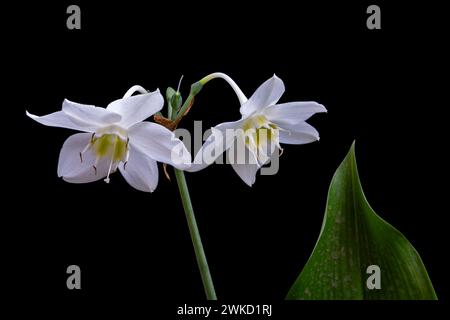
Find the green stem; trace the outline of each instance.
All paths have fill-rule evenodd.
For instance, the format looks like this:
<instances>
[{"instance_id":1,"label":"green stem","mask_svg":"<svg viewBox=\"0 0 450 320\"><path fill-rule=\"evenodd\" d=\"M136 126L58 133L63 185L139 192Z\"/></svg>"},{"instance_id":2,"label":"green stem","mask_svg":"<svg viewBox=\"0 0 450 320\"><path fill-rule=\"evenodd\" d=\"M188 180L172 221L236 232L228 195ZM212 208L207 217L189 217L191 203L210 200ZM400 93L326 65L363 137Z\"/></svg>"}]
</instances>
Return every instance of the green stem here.
<instances>
[{"instance_id":1,"label":"green stem","mask_svg":"<svg viewBox=\"0 0 450 320\"><path fill-rule=\"evenodd\" d=\"M168 108L168 117L166 118L171 119L172 119L172 117L173 109L171 105L169 103Z\"/></svg>"},{"instance_id":2,"label":"green stem","mask_svg":"<svg viewBox=\"0 0 450 320\"><path fill-rule=\"evenodd\" d=\"M174 168L177 182L190 233L201 277L206 295L208 300L217 300L217 298L209 268L196 221L184 173L183 171ZM171 112L174 110L169 110L168 118L174 121L184 116L187 110L193 102L194 96L203 88L203 83L197 82L191 86L191 89L189 95L178 112Z\"/></svg>"},{"instance_id":3,"label":"green stem","mask_svg":"<svg viewBox=\"0 0 450 320\"><path fill-rule=\"evenodd\" d=\"M175 174L177 182L189 229L197 261L206 295L208 300L217 300L217 299L213 283L209 268L196 221L185 177L184 172L175 168Z\"/></svg>"},{"instance_id":4,"label":"green stem","mask_svg":"<svg viewBox=\"0 0 450 320\"><path fill-rule=\"evenodd\" d=\"M191 89L189 94L187 98L176 115L177 116L172 115L173 119L171 120L175 120L175 118L180 118L184 116L187 110L191 105L195 96L200 92L204 84L200 81L197 82L191 85Z\"/></svg>"},{"instance_id":5,"label":"green stem","mask_svg":"<svg viewBox=\"0 0 450 320\"><path fill-rule=\"evenodd\" d=\"M187 98L183 105L181 107L177 114L177 117L182 117L185 113L187 109L190 105L194 96L192 93L190 93Z\"/></svg>"}]
</instances>

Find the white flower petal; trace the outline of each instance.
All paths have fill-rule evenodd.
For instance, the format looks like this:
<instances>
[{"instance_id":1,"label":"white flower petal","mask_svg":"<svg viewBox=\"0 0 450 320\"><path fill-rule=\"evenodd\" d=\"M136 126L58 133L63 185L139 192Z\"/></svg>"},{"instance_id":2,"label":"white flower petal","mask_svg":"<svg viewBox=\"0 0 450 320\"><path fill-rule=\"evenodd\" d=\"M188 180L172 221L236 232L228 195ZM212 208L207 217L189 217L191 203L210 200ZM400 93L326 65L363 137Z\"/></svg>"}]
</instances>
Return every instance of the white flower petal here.
<instances>
[{"instance_id":1,"label":"white flower petal","mask_svg":"<svg viewBox=\"0 0 450 320\"><path fill-rule=\"evenodd\" d=\"M274 121L280 123L284 123L294 125L298 123L306 120L314 114L322 112L327 112L326 108L322 105L318 103L314 102L292 102L270 106L263 111L264 113L270 121Z\"/></svg>"},{"instance_id":2,"label":"white flower petal","mask_svg":"<svg viewBox=\"0 0 450 320\"><path fill-rule=\"evenodd\" d=\"M254 183L256 179L256 172L258 171L259 167L258 165L254 164L231 164L233 168L235 171L239 176L248 186L252 186Z\"/></svg>"},{"instance_id":3,"label":"white flower petal","mask_svg":"<svg viewBox=\"0 0 450 320\"><path fill-rule=\"evenodd\" d=\"M257 159L259 165L262 166L266 164L270 161L271 155L276 151L278 151L277 141L271 140L273 139L270 140L266 138L266 141L261 143L260 144L256 150L252 148L252 149L248 148L251 150L251 155ZM262 137L260 137L260 140L262 140Z\"/></svg>"},{"instance_id":4,"label":"white flower petal","mask_svg":"<svg viewBox=\"0 0 450 320\"><path fill-rule=\"evenodd\" d=\"M65 99L62 106L62 111L66 113L70 117L73 122L77 123L81 122L82 123L93 123L99 126L104 126L119 122L121 121L122 117L118 114L110 110L103 108L97 107L90 105L86 105L73 102Z\"/></svg>"},{"instance_id":5,"label":"white flower petal","mask_svg":"<svg viewBox=\"0 0 450 320\"><path fill-rule=\"evenodd\" d=\"M88 133L81 133L70 136L64 143L60 153L57 172L59 177L62 177L65 181L73 183L86 183L95 181L106 177L109 167L110 160L108 157L100 158L96 165L95 160L96 158L94 153L90 150L86 150L80 158L80 154L90 142L92 135Z\"/></svg>"},{"instance_id":6,"label":"white flower petal","mask_svg":"<svg viewBox=\"0 0 450 320\"><path fill-rule=\"evenodd\" d=\"M149 157L142 153L131 144L129 147L129 157L126 166L123 162L119 165L119 169L126 181L133 187L138 190L146 192L153 192L157 186L158 182L158 171L157 162Z\"/></svg>"},{"instance_id":7,"label":"white flower petal","mask_svg":"<svg viewBox=\"0 0 450 320\"><path fill-rule=\"evenodd\" d=\"M32 119L44 125L55 127L59 127L88 132L94 132L96 128L95 124L79 121L76 123L73 122L69 116L62 111L55 112L44 116L38 116L31 114L26 110L26 115Z\"/></svg>"},{"instance_id":8,"label":"white flower petal","mask_svg":"<svg viewBox=\"0 0 450 320\"><path fill-rule=\"evenodd\" d=\"M235 138L231 131L226 132L229 130L235 130L241 128L243 120L238 120L240 121L222 123L212 128L211 127L212 132L210 136L206 139L199 151L197 153L192 164L186 171L192 172L196 172L201 170L205 168L211 164L220 156L231 146L235 139Z\"/></svg>"},{"instance_id":9,"label":"white flower petal","mask_svg":"<svg viewBox=\"0 0 450 320\"><path fill-rule=\"evenodd\" d=\"M127 97L112 102L108 105L107 109L121 115L122 117L120 124L122 127L127 128L150 117L152 115L161 110L164 104L164 100L159 90L154 91L154 92Z\"/></svg>"},{"instance_id":10,"label":"white flower petal","mask_svg":"<svg viewBox=\"0 0 450 320\"><path fill-rule=\"evenodd\" d=\"M276 103L284 93L285 87L283 81L275 75L273 77L263 83L248 100L248 101L241 106L240 111L243 116L247 117L253 113Z\"/></svg>"},{"instance_id":11,"label":"white flower petal","mask_svg":"<svg viewBox=\"0 0 450 320\"><path fill-rule=\"evenodd\" d=\"M183 170L189 167L191 163L191 156L181 140L178 139L173 132L162 126L155 123L147 122L142 122L136 124L129 129L128 134L130 139L129 143L136 147L141 152L145 154L149 157L157 161L169 164L179 169Z\"/></svg>"},{"instance_id":12,"label":"white flower petal","mask_svg":"<svg viewBox=\"0 0 450 320\"><path fill-rule=\"evenodd\" d=\"M279 139L281 143L288 144L304 144L317 141L319 140L319 134L317 130L306 122L302 122L295 125L280 125L281 130L279 130Z\"/></svg>"},{"instance_id":13,"label":"white flower petal","mask_svg":"<svg viewBox=\"0 0 450 320\"><path fill-rule=\"evenodd\" d=\"M236 149L230 148L227 152L228 161L239 176L247 185L252 186L255 181L256 177L256 172L261 166L257 158L256 153L249 148L248 149L249 145L244 144L244 150L238 148ZM235 142L234 147L238 144L239 137ZM244 143L244 140L240 141Z\"/></svg>"}]
</instances>

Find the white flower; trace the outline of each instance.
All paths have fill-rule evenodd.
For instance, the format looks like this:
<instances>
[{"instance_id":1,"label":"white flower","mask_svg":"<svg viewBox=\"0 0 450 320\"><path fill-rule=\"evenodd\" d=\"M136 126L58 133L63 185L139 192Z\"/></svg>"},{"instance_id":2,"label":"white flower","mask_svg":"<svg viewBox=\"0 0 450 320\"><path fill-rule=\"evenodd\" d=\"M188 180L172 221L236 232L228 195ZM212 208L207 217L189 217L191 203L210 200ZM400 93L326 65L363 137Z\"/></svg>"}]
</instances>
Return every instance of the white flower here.
<instances>
[{"instance_id":1,"label":"white flower","mask_svg":"<svg viewBox=\"0 0 450 320\"><path fill-rule=\"evenodd\" d=\"M201 170L210 164L225 151L237 145L243 145L248 157L244 162L240 162L235 159L230 160L232 167L245 183L251 186L255 181L257 169L269 161L273 153L281 149L280 143L289 144L305 144L319 140L319 132L305 121L316 113L328 111L323 105L315 102L293 102L277 104L285 89L283 81L275 75L261 85L248 100L233 80L223 73L214 73L199 82L203 84L214 78L221 78L227 81L234 90L238 97L241 105L240 111L242 118L235 122L228 122L220 124L212 128L212 133L205 142L195 158L191 167L186 170L192 172ZM238 158L241 157L238 146ZM235 133L230 135L230 131Z\"/></svg>"},{"instance_id":2,"label":"white flower","mask_svg":"<svg viewBox=\"0 0 450 320\"><path fill-rule=\"evenodd\" d=\"M50 126L67 128L85 132L72 135L65 142L60 153L57 174L66 181L73 183L85 183L94 181L104 178L108 183L110 174L118 169L129 184L140 191L153 192L158 182L158 174L157 161L170 164L180 169L184 169L190 165L190 155L180 140L176 138L173 132L158 124L150 122L141 122L161 109L164 103L164 99L158 90L149 93L140 86L134 86L127 91L123 98L112 102L105 108L101 108L90 105L84 105L64 100L61 111L55 112L41 117L26 113L29 117L42 124ZM137 90L142 94L132 96Z\"/></svg>"}]
</instances>

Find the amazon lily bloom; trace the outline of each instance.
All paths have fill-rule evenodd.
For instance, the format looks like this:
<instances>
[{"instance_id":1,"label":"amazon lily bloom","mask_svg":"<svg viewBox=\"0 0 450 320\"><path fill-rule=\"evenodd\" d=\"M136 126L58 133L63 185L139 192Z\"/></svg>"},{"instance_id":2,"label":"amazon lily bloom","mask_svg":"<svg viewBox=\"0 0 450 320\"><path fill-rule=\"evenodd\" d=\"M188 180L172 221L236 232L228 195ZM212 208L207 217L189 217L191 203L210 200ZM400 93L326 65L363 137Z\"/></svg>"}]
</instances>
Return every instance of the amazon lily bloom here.
<instances>
[{"instance_id":1,"label":"amazon lily bloom","mask_svg":"<svg viewBox=\"0 0 450 320\"><path fill-rule=\"evenodd\" d=\"M57 174L67 182L76 183L89 183L104 178L105 182L109 183L111 174L118 169L129 184L140 191L153 192L158 184L158 172L157 161L172 165L180 169L184 169L190 165L190 155L182 142L170 131L159 124L143 121L162 109L164 100L159 91L149 92L139 86L134 86L127 91L122 99L113 101L105 108L86 105L64 100L61 111L56 112L40 117L26 112L29 117L42 124L49 126L66 128L84 132L70 136L64 143L60 153ZM133 96L136 91L142 93Z\"/></svg>"},{"instance_id":2,"label":"amazon lily bloom","mask_svg":"<svg viewBox=\"0 0 450 320\"><path fill-rule=\"evenodd\" d=\"M241 104L240 111L242 117L239 121L223 123L211 128L212 133L205 142L196 156L191 167L187 171L195 172L204 168L216 160L222 153L235 147L235 144L245 146L244 150L237 148L237 158L245 161L236 161L236 154L230 160L232 167L245 183L250 186L255 182L256 173L260 167L269 162L272 155L278 156L278 151L282 149L279 143L290 144L305 144L319 140L319 134L315 128L304 121L316 113L328 111L324 106L316 102L292 102L276 104L286 90L283 81L275 75L260 86L248 100L241 90L230 77L222 73L214 73L198 81L202 85L214 78L221 78L228 82L235 92ZM243 157L238 153L243 150L249 156Z\"/></svg>"}]
</instances>

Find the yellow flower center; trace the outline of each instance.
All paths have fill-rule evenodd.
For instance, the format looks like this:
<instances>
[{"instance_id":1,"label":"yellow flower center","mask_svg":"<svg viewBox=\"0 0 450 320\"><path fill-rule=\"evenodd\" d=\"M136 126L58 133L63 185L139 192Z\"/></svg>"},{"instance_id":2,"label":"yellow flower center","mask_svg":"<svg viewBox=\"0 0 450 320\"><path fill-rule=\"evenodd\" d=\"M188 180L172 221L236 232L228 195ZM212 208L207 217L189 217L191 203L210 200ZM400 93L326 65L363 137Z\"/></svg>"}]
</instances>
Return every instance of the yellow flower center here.
<instances>
[{"instance_id":1,"label":"yellow flower center","mask_svg":"<svg viewBox=\"0 0 450 320\"><path fill-rule=\"evenodd\" d=\"M116 170L120 162L124 162L124 166L126 165L128 158L128 138L125 138L125 136L114 133L104 133L98 132L95 134L93 134L91 140L84 150L80 152L80 159L83 163L83 154L89 150L93 152L95 156L95 162L93 166L94 173L97 174L97 165L100 159L106 158L109 159L109 167L105 181L105 182L109 183L109 175Z\"/></svg>"},{"instance_id":2,"label":"yellow flower center","mask_svg":"<svg viewBox=\"0 0 450 320\"><path fill-rule=\"evenodd\" d=\"M98 138L94 137L91 142L93 150L97 157L97 158L110 157L113 163L116 163L125 160L128 148L127 140L124 140L115 134L104 134Z\"/></svg>"},{"instance_id":3,"label":"yellow flower center","mask_svg":"<svg viewBox=\"0 0 450 320\"><path fill-rule=\"evenodd\" d=\"M247 146L254 144L258 148L265 147L268 143L273 142L278 143L278 127L274 124L269 121L266 116L262 115L255 115L245 121L243 125L243 129L245 137L245 142Z\"/></svg>"},{"instance_id":4,"label":"yellow flower center","mask_svg":"<svg viewBox=\"0 0 450 320\"><path fill-rule=\"evenodd\" d=\"M259 164L262 165L268 161L271 155L275 150L275 146L282 150L279 144L279 129L277 125L269 121L265 115L258 114L249 118L243 123L242 127L244 134L244 139L246 147L253 152Z\"/></svg>"}]
</instances>

